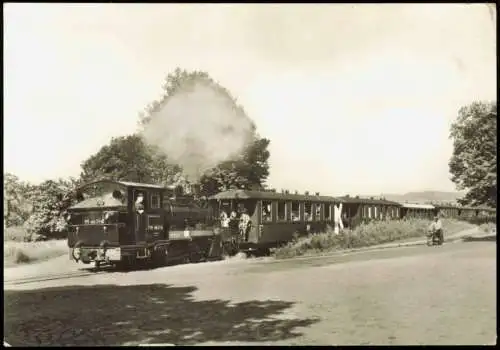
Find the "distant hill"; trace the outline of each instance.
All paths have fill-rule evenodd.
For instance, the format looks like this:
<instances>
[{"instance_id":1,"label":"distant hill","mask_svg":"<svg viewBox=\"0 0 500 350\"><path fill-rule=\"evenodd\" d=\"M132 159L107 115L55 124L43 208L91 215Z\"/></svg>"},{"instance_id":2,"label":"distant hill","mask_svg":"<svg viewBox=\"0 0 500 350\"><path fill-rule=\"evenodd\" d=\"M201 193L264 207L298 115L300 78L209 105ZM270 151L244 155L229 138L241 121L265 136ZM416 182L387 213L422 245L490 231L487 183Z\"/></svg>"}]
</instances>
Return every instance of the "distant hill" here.
<instances>
[{"instance_id":1,"label":"distant hill","mask_svg":"<svg viewBox=\"0 0 500 350\"><path fill-rule=\"evenodd\" d=\"M420 203L429 202L456 202L457 199L463 197L465 193L459 192L454 192L432 191L423 191L421 192L409 192L405 194L382 194L381 196L389 200L400 202L416 202Z\"/></svg>"}]
</instances>

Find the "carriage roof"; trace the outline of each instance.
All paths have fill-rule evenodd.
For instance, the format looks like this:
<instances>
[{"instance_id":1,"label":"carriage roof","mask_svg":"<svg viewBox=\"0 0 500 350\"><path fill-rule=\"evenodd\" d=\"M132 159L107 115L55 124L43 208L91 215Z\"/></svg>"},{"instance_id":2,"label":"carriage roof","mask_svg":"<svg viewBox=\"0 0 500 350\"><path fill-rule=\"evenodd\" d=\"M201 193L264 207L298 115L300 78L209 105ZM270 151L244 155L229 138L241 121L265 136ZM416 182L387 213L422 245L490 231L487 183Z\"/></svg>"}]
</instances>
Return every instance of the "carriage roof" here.
<instances>
[{"instance_id":1,"label":"carriage roof","mask_svg":"<svg viewBox=\"0 0 500 350\"><path fill-rule=\"evenodd\" d=\"M343 196L341 197L337 197L337 199L341 202L345 204L367 204L380 205L401 206L401 204L397 202L391 201L384 199L367 198L353 197L347 196Z\"/></svg>"},{"instance_id":2,"label":"carriage roof","mask_svg":"<svg viewBox=\"0 0 500 350\"><path fill-rule=\"evenodd\" d=\"M210 197L209 200L222 200L245 199L275 200L303 201L331 202L339 202L337 198L329 196L323 196L312 194L296 194L267 191L234 190L227 190L229 191L224 191Z\"/></svg>"},{"instance_id":3,"label":"carriage roof","mask_svg":"<svg viewBox=\"0 0 500 350\"><path fill-rule=\"evenodd\" d=\"M106 179L102 179L86 183L79 187L80 188L86 187L90 185L102 183L110 183L120 185L124 187L131 187L146 188L163 190L167 190L168 188L164 186L155 184L140 183L136 182L122 181Z\"/></svg>"},{"instance_id":4,"label":"carriage roof","mask_svg":"<svg viewBox=\"0 0 500 350\"><path fill-rule=\"evenodd\" d=\"M112 194L106 194L106 195L89 198L85 199L80 202L75 204L69 208L70 210L77 209L83 209L103 207L114 207L125 206L119 199L113 198Z\"/></svg>"},{"instance_id":5,"label":"carriage roof","mask_svg":"<svg viewBox=\"0 0 500 350\"><path fill-rule=\"evenodd\" d=\"M433 205L429 204L427 204L407 203L401 203L401 205L403 208L412 209L416 209L433 210L437 208Z\"/></svg>"}]
</instances>

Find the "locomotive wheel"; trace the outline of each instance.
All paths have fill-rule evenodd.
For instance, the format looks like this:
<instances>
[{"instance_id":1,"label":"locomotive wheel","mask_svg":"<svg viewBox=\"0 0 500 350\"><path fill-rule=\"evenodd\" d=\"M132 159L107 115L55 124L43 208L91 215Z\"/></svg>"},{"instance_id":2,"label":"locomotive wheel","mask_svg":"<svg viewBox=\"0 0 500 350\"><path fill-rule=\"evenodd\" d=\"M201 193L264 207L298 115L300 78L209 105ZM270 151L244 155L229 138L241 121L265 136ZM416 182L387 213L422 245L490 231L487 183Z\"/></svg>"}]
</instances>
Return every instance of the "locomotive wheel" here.
<instances>
[{"instance_id":1,"label":"locomotive wheel","mask_svg":"<svg viewBox=\"0 0 500 350\"><path fill-rule=\"evenodd\" d=\"M193 243L190 248L189 259L190 261L194 263L198 263L202 261L203 259L203 255L200 249L197 245Z\"/></svg>"},{"instance_id":2,"label":"locomotive wheel","mask_svg":"<svg viewBox=\"0 0 500 350\"><path fill-rule=\"evenodd\" d=\"M118 270L123 271L127 271L129 267L128 260L129 259L121 259L120 261L115 263L115 266Z\"/></svg>"},{"instance_id":3,"label":"locomotive wheel","mask_svg":"<svg viewBox=\"0 0 500 350\"><path fill-rule=\"evenodd\" d=\"M162 246L154 250L151 257L151 260L153 267L161 267L166 265L167 263L166 247Z\"/></svg>"}]
</instances>

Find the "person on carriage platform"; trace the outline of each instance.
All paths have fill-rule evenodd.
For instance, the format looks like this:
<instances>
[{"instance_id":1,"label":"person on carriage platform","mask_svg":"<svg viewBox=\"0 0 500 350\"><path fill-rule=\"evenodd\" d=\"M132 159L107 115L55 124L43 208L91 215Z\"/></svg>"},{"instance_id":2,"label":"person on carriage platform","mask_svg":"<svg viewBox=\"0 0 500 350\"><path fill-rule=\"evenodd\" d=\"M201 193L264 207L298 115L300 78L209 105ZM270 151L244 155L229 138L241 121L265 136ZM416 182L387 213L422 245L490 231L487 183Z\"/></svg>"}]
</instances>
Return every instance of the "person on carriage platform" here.
<instances>
[{"instance_id":1,"label":"person on carriage platform","mask_svg":"<svg viewBox=\"0 0 500 350\"><path fill-rule=\"evenodd\" d=\"M241 210L241 214L239 220L239 232L242 238L245 240L248 232L250 221L250 217L246 208L244 206Z\"/></svg>"},{"instance_id":2,"label":"person on carriage platform","mask_svg":"<svg viewBox=\"0 0 500 350\"><path fill-rule=\"evenodd\" d=\"M236 211L233 210L230 215L229 218L229 228L232 234L238 234L238 219Z\"/></svg>"},{"instance_id":3,"label":"person on carriage platform","mask_svg":"<svg viewBox=\"0 0 500 350\"><path fill-rule=\"evenodd\" d=\"M229 218L227 214L223 209L220 215L221 227L224 228L228 228L229 226Z\"/></svg>"}]
</instances>

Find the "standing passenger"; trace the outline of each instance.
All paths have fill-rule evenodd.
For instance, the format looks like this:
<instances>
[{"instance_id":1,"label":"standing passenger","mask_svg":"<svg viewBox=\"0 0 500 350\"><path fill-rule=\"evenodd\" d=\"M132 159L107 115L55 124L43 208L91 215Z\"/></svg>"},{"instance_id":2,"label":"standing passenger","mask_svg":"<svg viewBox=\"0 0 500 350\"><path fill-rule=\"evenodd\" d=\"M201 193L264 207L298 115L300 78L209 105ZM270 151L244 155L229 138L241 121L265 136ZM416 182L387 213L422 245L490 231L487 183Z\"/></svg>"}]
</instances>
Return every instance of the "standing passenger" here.
<instances>
[{"instance_id":1,"label":"standing passenger","mask_svg":"<svg viewBox=\"0 0 500 350\"><path fill-rule=\"evenodd\" d=\"M240 215L239 224L239 231L242 238L245 242L247 240L247 236L250 222L250 217L247 212L247 208L242 208L241 217Z\"/></svg>"}]
</instances>

